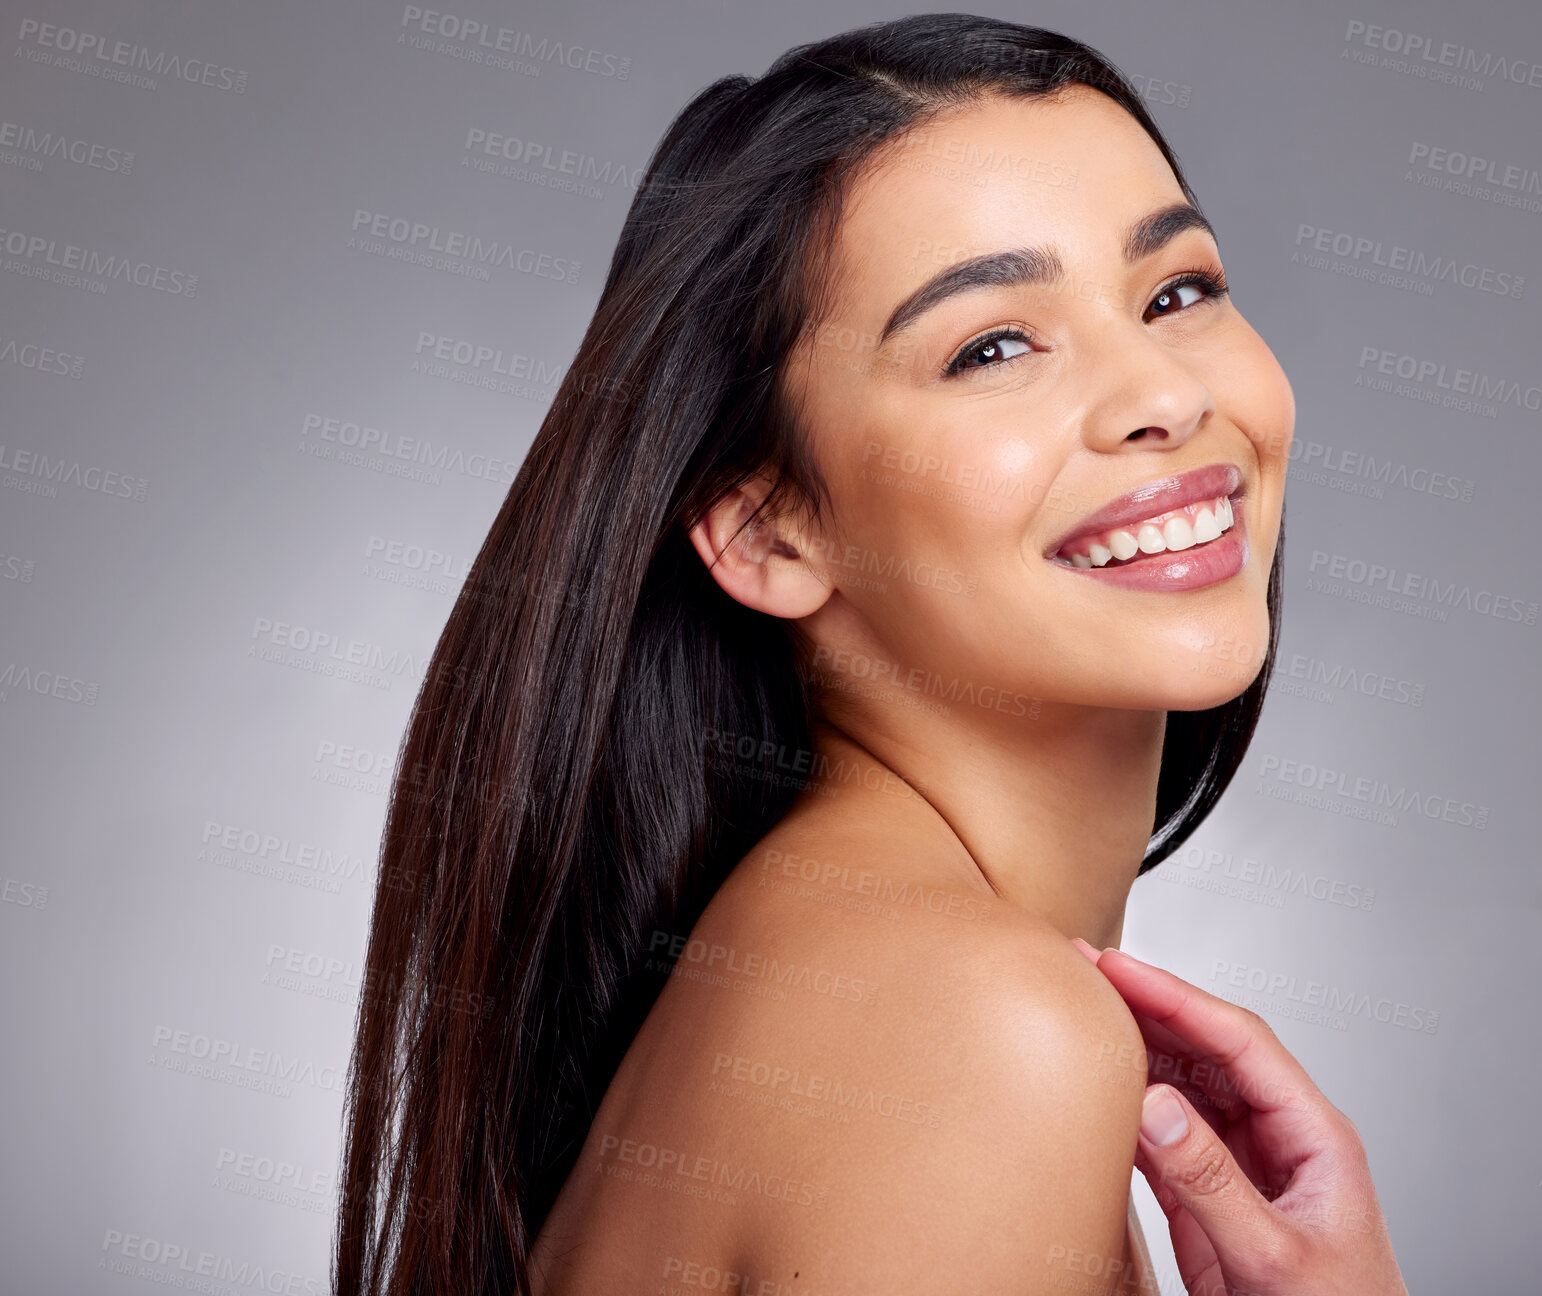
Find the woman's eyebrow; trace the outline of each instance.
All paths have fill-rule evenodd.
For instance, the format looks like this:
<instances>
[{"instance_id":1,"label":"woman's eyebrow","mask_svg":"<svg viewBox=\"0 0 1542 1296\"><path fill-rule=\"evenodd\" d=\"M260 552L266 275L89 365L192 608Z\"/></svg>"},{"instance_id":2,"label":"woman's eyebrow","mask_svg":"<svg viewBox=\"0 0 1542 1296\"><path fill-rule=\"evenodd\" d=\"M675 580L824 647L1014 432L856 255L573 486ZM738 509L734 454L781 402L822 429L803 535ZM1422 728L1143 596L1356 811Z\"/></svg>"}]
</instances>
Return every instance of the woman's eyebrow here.
<instances>
[{"instance_id":1,"label":"woman's eyebrow","mask_svg":"<svg viewBox=\"0 0 1542 1296\"><path fill-rule=\"evenodd\" d=\"M1053 283L1065 277L1064 266L1054 246L1006 250L984 254L950 265L909 295L895 308L878 337L877 349L913 325L924 313L956 294L984 287L1009 287ZM1199 210L1186 202L1177 202L1141 217L1125 231L1121 242L1125 261L1132 264L1155 253L1187 229L1202 229L1215 238L1214 230Z\"/></svg>"}]
</instances>

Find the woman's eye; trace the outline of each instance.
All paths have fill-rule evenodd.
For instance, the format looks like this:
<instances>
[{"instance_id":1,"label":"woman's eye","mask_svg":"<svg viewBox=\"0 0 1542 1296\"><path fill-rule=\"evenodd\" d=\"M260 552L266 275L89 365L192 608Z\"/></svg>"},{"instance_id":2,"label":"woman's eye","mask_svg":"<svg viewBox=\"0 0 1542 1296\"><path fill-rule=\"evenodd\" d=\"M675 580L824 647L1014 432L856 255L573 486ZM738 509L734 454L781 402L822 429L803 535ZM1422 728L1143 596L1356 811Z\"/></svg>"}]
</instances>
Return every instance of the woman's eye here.
<instances>
[{"instance_id":1,"label":"woman's eye","mask_svg":"<svg viewBox=\"0 0 1542 1296\"><path fill-rule=\"evenodd\" d=\"M1159 316L1173 314L1208 298L1214 298L1225 294L1226 288L1224 281L1205 274L1195 273L1186 276L1168 285L1157 294L1148 308L1148 315L1152 312ZM1200 294L1196 300L1185 300L1183 295L1186 291Z\"/></svg>"},{"instance_id":2,"label":"woman's eye","mask_svg":"<svg viewBox=\"0 0 1542 1296\"><path fill-rule=\"evenodd\" d=\"M948 372L952 374L965 370L991 367L1031 350L1028 339L1019 330L1009 329L982 338L967 345L949 365Z\"/></svg>"}]
</instances>

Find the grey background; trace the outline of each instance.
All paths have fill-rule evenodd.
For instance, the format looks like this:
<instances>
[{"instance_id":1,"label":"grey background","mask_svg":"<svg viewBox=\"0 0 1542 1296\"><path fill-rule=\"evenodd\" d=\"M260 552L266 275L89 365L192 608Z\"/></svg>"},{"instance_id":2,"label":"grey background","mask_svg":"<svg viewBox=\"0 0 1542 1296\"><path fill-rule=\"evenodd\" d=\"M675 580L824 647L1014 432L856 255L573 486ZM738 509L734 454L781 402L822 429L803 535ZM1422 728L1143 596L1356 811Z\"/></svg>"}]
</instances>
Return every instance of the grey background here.
<instances>
[{"instance_id":1,"label":"grey background","mask_svg":"<svg viewBox=\"0 0 1542 1296\"><path fill-rule=\"evenodd\" d=\"M583 2L524 8L473 0L441 11L579 49L581 67L498 68L410 45L400 4L5 3L0 14L0 769L5 799L0 915L6 1053L0 1241L6 1293L127 1293L212 1265L221 1290L325 1291L341 1095L390 761L441 622L592 310L638 168L689 94L725 72L758 73L786 47L904 11L870 3ZM1290 374L1298 400L1280 682L1239 779L1190 848L1133 890L1125 948L1261 1012L1363 1134L1401 1263L1414 1291L1536 1290L1538 917L1535 502L1542 379L1536 276L1542 271L1542 13L1533 5L1184 3L971 7L1064 31L1102 49L1141 84L1218 230L1236 301ZM350 246L357 210L498 241L576 273L575 283L507 267L480 279ZM1524 279L1519 294L1424 277L1428 291L1377 282L1374 250L1303 263L1302 225ZM474 128L578 155L593 178L578 192L471 166ZM209 73L109 80L25 25L44 21ZM1381 356L1481 373L1495 398L1452 406L1441 378L1374 387ZM1487 73L1455 84L1392 52L1409 35L1452 44ZM324 419L376 429L390 444L362 464L330 456ZM1415 161L1437 148L1494 161L1486 193ZM1138 1175L1136 1197L1167 1293L1181 1291L1161 1215ZM403 437L447 457L434 480L402 475ZM1379 563L1416 592L1382 599L1356 573ZM433 350L460 342L497 356L433 370ZM98 272L70 282L71 246L97 257ZM109 256L141 268L132 279L101 272ZM373 679L317 668L363 660Z\"/></svg>"}]
</instances>

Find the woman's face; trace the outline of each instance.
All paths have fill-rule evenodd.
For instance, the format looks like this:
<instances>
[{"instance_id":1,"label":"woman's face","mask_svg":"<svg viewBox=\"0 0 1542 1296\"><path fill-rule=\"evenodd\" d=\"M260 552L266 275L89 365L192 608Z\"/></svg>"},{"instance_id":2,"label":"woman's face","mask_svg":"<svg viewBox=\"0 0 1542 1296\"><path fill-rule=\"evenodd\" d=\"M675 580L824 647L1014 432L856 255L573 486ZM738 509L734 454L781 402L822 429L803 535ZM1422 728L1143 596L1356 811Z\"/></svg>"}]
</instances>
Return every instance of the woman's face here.
<instances>
[{"instance_id":1,"label":"woman's face","mask_svg":"<svg viewBox=\"0 0 1542 1296\"><path fill-rule=\"evenodd\" d=\"M989 98L902 136L860 173L848 194L823 323L801 342L785 375L833 497L831 521L793 542L836 593L798 622L814 643L821 672L889 680L917 669L966 685L1050 701L1161 710L1211 707L1238 695L1258 673L1269 634L1266 589L1278 533L1294 409L1293 393L1275 357L1216 282L1224 278L1215 240L1193 213L1156 144L1120 106L1098 92L1078 86L1055 100ZM994 256L948 290L947 271ZM1179 204L1178 217L1144 223Z\"/></svg>"}]
</instances>

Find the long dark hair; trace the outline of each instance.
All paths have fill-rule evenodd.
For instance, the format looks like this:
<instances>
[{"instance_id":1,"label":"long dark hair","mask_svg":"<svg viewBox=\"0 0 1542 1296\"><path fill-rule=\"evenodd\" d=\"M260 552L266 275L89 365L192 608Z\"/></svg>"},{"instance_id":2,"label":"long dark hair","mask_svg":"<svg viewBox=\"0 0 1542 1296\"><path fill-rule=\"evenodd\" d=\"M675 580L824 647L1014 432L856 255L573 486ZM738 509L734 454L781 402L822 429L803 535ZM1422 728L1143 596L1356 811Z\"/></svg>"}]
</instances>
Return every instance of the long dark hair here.
<instances>
[{"instance_id":1,"label":"long dark hair","mask_svg":"<svg viewBox=\"0 0 1542 1296\"><path fill-rule=\"evenodd\" d=\"M697 94L667 129L627 215L595 314L438 640L400 750L385 828L348 1089L343 1177L332 1274L336 1296L499 1296L528 1293L528 1252L580 1150L598 1103L663 983L642 971L651 932L687 932L725 875L785 813L798 790L787 754L811 750L814 697L789 624L742 606L720 590L688 541L687 529L726 492L759 470L775 482L764 509L790 497L819 518L830 500L778 383L791 346L816 315L814 267L830 247L846 180L880 144L985 91L1033 98L1076 83L1105 92L1147 130L1196 207L1177 160L1129 82L1097 51L1053 31L965 14L924 14L872 25L787 51L759 78L725 76ZM1271 638L1261 672L1243 695L1213 710L1169 715L1147 871L1187 839L1234 775L1257 721L1278 638L1279 560L1270 579Z\"/></svg>"}]
</instances>

